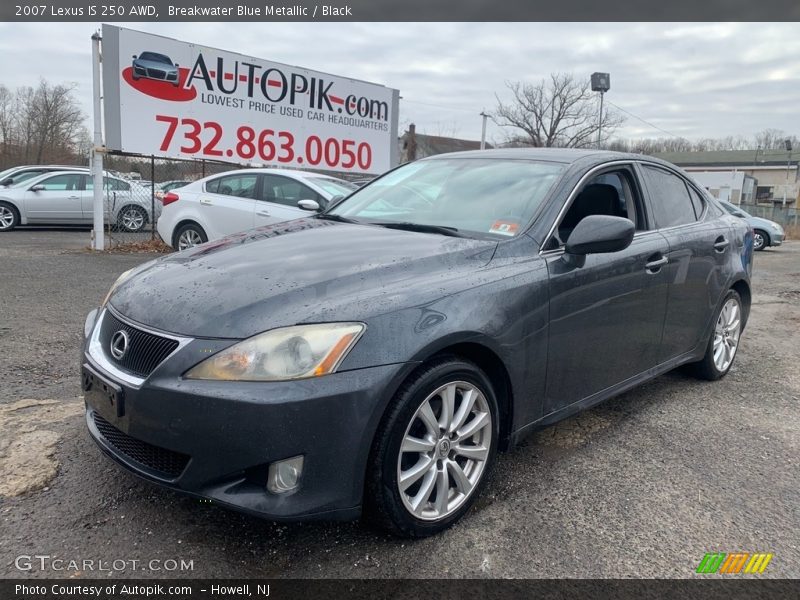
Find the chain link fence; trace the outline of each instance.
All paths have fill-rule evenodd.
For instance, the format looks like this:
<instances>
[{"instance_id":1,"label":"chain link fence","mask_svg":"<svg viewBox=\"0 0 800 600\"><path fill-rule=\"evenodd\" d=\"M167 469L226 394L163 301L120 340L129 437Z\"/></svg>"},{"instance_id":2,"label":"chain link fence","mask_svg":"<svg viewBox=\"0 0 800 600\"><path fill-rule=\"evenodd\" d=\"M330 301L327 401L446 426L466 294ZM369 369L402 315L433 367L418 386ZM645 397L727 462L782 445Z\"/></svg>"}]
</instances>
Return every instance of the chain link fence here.
<instances>
[{"instance_id":1,"label":"chain link fence","mask_svg":"<svg viewBox=\"0 0 800 600\"><path fill-rule=\"evenodd\" d=\"M235 168L234 165L204 161L192 161L119 154L107 154L104 158L104 228L107 248L158 246L160 239L156 230L157 220L161 213L163 195L171 191L208 175ZM87 192L91 192L91 183L87 183Z\"/></svg>"}]
</instances>

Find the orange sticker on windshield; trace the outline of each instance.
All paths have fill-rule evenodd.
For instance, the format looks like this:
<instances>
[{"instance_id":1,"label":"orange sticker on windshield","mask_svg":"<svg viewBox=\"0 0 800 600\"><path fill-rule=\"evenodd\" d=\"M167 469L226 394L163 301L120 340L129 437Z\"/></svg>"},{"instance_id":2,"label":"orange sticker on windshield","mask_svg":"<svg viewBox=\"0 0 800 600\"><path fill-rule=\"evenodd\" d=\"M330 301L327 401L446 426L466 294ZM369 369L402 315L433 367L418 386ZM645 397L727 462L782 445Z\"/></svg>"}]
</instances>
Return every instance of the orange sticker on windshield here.
<instances>
[{"instance_id":1,"label":"orange sticker on windshield","mask_svg":"<svg viewBox=\"0 0 800 600\"><path fill-rule=\"evenodd\" d=\"M502 221L498 220L490 228L489 232L498 234L512 236L516 234L518 230L519 226L517 223L508 221Z\"/></svg>"}]
</instances>

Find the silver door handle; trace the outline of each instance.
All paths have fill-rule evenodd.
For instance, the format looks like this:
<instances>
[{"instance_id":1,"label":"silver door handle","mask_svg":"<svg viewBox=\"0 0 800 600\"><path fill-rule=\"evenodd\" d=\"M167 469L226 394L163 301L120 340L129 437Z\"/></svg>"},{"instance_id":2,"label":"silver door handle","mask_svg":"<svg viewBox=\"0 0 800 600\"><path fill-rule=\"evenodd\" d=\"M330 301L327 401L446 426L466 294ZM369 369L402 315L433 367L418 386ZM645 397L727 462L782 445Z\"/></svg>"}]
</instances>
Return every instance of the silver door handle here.
<instances>
[{"instance_id":1,"label":"silver door handle","mask_svg":"<svg viewBox=\"0 0 800 600\"><path fill-rule=\"evenodd\" d=\"M200 204L208 205L212 205L212 200L208 198L201 198L200 200Z\"/></svg>"},{"instance_id":2,"label":"silver door handle","mask_svg":"<svg viewBox=\"0 0 800 600\"><path fill-rule=\"evenodd\" d=\"M651 262L647 262L645 266L647 270L652 270L657 269L667 264L669 261L668 257L664 256L657 260Z\"/></svg>"},{"instance_id":3,"label":"silver door handle","mask_svg":"<svg viewBox=\"0 0 800 600\"><path fill-rule=\"evenodd\" d=\"M257 214L259 216L269 217L270 215L270 213L269 212L265 210L260 210L262 211L257 211L256 215Z\"/></svg>"},{"instance_id":4,"label":"silver door handle","mask_svg":"<svg viewBox=\"0 0 800 600\"><path fill-rule=\"evenodd\" d=\"M723 238L723 239L719 241L714 244L714 249L718 251L721 251L725 249L730 243L728 240Z\"/></svg>"},{"instance_id":5,"label":"silver door handle","mask_svg":"<svg viewBox=\"0 0 800 600\"><path fill-rule=\"evenodd\" d=\"M69 196L68 199L73 199L71 200L80 199L80 196Z\"/></svg>"}]
</instances>

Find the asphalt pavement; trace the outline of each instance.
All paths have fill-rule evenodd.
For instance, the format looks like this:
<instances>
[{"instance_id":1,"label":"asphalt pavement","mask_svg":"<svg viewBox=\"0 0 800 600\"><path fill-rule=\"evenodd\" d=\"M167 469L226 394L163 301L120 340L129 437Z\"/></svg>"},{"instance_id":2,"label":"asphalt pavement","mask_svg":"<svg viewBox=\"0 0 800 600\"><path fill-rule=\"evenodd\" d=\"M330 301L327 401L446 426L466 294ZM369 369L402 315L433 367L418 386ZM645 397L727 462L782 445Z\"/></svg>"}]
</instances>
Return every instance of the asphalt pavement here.
<instances>
[{"instance_id":1,"label":"asphalt pavement","mask_svg":"<svg viewBox=\"0 0 800 600\"><path fill-rule=\"evenodd\" d=\"M397 540L359 523L276 524L233 512L158 488L123 471L100 453L85 431L78 367L84 319L120 273L152 257L144 254L94 254L88 251L89 231L30 229L0 234L0 553L0 577L361 577L606 577L696 577L695 569L706 552L771 552L774 556L763 577L800 577L800 261L800 241L755 255L753 309L734 367L727 377L716 383L698 381L678 370L526 439L522 446L502 456L485 494L462 522L440 536L418 541ZM33 554L51 558L28 561Z\"/></svg>"}]
</instances>

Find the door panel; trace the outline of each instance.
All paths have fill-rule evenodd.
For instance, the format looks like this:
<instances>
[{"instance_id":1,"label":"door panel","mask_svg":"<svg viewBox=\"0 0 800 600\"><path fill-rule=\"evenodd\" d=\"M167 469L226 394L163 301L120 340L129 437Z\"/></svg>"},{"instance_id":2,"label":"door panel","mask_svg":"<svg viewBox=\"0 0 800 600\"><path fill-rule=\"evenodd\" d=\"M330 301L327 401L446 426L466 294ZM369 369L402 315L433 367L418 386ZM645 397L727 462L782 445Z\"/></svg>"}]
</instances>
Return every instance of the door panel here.
<instances>
[{"instance_id":1,"label":"door panel","mask_svg":"<svg viewBox=\"0 0 800 600\"><path fill-rule=\"evenodd\" d=\"M206 183L206 190L198 195L198 209L199 215L211 231L209 231L209 240L248 229L254 227L254 214L260 182L260 176L254 172L224 176Z\"/></svg>"},{"instance_id":2,"label":"door panel","mask_svg":"<svg viewBox=\"0 0 800 600\"><path fill-rule=\"evenodd\" d=\"M717 227L714 223L700 222L695 224L662 231L670 246L669 256L670 262L665 271L669 282L668 303L660 359L664 361L692 350L703 338L725 284L724 265L733 249L733 241L729 228L720 223Z\"/></svg>"},{"instance_id":3,"label":"door panel","mask_svg":"<svg viewBox=\"0 0 800 600\"><path fill-rule=\"evenodd\" d=\"M81 196L81 175L67 174L58 174L40 181L36 185L43 185L45 189L38 191L26 191L24 198L24 209L29 222L45 222L52 223L57 222L76 223L82 221Z\"/></svg>"},{"instance_id":4,"label":"door panel","mask_svg":"<svg viewBox=\"0 0 800 600\"><path fill-rule=\"evenodd\" d=\"M297 207L297 201L308 199L320 201L319 195L304 184L288 177L271 174L264 174L262 180L262 190L254 210L254 226L260 226L299 218L312 214Z\"/></svg>"},{"instance_id":5,"label":"door panel","mask_svg":"<svg viewBox=\"0 0 800 600\"><path fill-rule=\"evenodd\" d=\"M618 252L585 256L585 264L579 267L562 255L548 257L550 305L549 347L544 415L583 399L657 365L667 298L667 281L664 266L659 264L669 249L664 237L654 232L637 233L629 248Z\"/></svg>"}]
</instances>

